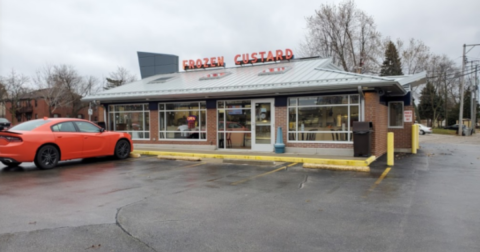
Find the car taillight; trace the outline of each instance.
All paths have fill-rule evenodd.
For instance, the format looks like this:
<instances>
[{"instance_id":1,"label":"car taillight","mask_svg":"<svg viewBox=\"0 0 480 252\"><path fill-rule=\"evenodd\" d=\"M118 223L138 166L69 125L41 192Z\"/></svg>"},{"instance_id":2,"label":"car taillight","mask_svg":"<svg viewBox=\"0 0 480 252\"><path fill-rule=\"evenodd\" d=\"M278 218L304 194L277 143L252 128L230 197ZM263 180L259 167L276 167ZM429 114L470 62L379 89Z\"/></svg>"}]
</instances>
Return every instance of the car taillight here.
<instances>
[{"instance_id":1,"label":"car taillight","mask_svg":"<svg viewBox=\"0 0 480 252\"><path fill-rule=\"evenodd\" d=\"M0 136L0 139L4 139L8 141L9 142L22 142L22 139L18 137L8 136Z\"/></svg>"}]
</instances>

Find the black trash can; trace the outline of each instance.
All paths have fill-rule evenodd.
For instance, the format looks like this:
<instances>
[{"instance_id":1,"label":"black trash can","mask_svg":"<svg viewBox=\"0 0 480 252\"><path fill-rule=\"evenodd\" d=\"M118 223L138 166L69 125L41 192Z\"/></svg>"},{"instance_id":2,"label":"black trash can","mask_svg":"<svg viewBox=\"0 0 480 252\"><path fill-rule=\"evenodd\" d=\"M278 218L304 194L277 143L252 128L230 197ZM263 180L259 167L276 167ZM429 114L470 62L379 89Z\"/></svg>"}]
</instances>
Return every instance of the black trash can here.
<instances>
[{"instance_id":1,"label":"black trash can","mask_svg":"<svg viewBox=\"0 0 480 252\"><path fill-rule=\"evenodd\" d=\"M353 141L354 153L354 157L370 157L371 155L371 141L372 123L370 122L362 122L354 121L353 124Z\"/></svg>"}]
</instances>

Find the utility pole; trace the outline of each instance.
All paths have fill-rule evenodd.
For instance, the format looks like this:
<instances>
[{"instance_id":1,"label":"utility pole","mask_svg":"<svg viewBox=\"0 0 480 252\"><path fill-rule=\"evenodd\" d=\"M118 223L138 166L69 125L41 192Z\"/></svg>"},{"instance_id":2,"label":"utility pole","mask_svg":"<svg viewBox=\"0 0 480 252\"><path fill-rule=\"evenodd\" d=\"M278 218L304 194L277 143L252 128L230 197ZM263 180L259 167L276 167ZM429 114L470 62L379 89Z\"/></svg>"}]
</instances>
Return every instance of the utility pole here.
<instances>
[{"instance_id":1,"label":"utility pole","mask_svg":"<svg viewBox=\"0 0 480 252\"><path fill-rule=\"evenodd\" d=\"M466 60L466 47L468 46L473 48L474 47L480 45L480 44L474 44L468 45L464 44L463 46L462 65L462 69L460 81L460 107L458 125L459 126L458 131L458 135L462 137L463 127L463 116L464 98L464 86L463 88L464 80L464 75Z\"/></svg>"},{"instance_id":2,"label":"utility pole","mask_svg":"<svg viewBox=\"0 0 480 252\"><path fill-rule=\"evenodd\" d=\"M474 81L473 94L472 93L473 100L472 105L473 103L472 116L473 130L474 134L476 130L477 119L476 114L477 116L477 103L478 97L477 99L478 87L478 82L477 84L478 77L477 79L478 63L475 67L475 77Z\"/></svg>"},{"instance_id":3,"label":"utility pole","mask_svg":"<svg viewBox=\"0 0 480 252\"><path fill-rule=\"evenodd\" d=\"M459 111L458 130L458 135L461 136L462 136L463 126L463 112L464 100L463 102L464 96L463 86L464 78L463 74L464 75L466 56L465 57L466 51L466 46L464 43L463 47L462 62L462 68L460 80L460 107Z\"/></svg>"},{"instance_id":4,"label":"utility pole","mask_svg":"<svg viewBox=\"0 0 480 252\"><path fill-rule=\"evenodd\" d=\"M447 102L448 104L447 95L447 84L446 69L444 72L444 95L445 111L445 125L444 125L445 127L448 126L448 114L447 105L448 107Z\"/></svg>"}]
</instances>

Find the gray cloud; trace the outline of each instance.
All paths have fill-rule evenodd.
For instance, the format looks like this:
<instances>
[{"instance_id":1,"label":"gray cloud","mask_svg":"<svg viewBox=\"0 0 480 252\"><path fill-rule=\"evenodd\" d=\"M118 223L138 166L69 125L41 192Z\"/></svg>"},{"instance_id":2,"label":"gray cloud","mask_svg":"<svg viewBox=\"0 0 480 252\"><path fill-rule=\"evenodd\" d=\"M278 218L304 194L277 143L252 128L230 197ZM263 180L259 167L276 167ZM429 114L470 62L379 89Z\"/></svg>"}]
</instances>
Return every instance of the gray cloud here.
<instances>
[{"instance_id":1,"label":"gray cloud","mask_svg":"<svg viewBox=\"0 0 480 252\"><path fill-rule=\"evenodd\" d=\"M179 55L181 60L205 57L224 56L228 67L232 66L234 54L289 48L294 50L298 48L306 33L305 17L313 15L322 3L314 0L280 1L254 1L250 0L238 1L129 1L125 0L113 1L75 0L65 1L37 0L0 0L0 75L6 76L11 69L27 75L32 75L45 64L66 64L74 66L81 75L93 75L100 78L115 70L119 66L124 67L139 76L139 72L136 51L165 53ZM447 1L419 0L388 1L366 0L356 0L358 8L373 16L381 33L394 39L399 38L406 41L411 38L421 39L437 54L445 54L459 63L463 44L480 43L479 15L477 15L480 5L478 0ZM472 59L480 57L480 48L476 48L467 55Z\"/></svg>"}]
</instances>

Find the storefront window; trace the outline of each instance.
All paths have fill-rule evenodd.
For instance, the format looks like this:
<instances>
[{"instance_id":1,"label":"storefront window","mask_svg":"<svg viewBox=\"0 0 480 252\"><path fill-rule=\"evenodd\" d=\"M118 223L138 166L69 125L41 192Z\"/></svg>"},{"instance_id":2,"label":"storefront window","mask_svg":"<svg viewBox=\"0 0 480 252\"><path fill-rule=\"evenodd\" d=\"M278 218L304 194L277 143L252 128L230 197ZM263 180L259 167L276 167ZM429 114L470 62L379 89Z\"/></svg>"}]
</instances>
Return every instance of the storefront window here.
<instances>
[{"instance_id":1,"label":"storefront window","mask_svg":"<svg viewBox=\"0 0 480 252\"><path fill-rule=\"evenodd\" d=\"M320 142L329 142L333 141L352 142L352 127L353 121L358 121L359 117L359 95L339 95L337 96L315 96L307 97L289 98L288 113L288 141L293 142L297 141Z\"/></svg>"},{"instance_id":2,"label":"storefront window","mask_svg":"<svg viewBox=\"0 0 480 252\"><path fill-rule=\"evenodd\" d=\"M133 140L142 140L150 138L149 131L150 122L149 121L149 115L148 104L124 104L120 105L109 105L109 112L108 129L111 130L129 133L132 137Z\"/></svg>"},{"instance_id":3,"label":"storefront window","mask_svg":"<svg viewBox=\"0 0 480 252\"><path fill-rule=\"evenodd\" d=\"M206 140L206 102L185 102L181 103L159 103L159 139L184 140Z\"/></svg>"},{"instance_id":4,"label":"storefront window","mask_svg":"<svg viewBox=\"0 0 480 252\"><path fill-rule=\"evenodd\" d=\"M404 117L403 108L403 102L399 101L400 102L389 102L388 107L389 105L388 112L389 110L388 116L388 120L389 122L388 127L391 128L403 128L403 115Z\"/></svg>"},{"instance_id":5,"label":"storefront window","mask_svg":"<svg viewBox=\"0 0 480 252\"><path fill-rule=\"evenodd\" d=\"M219 101L217 105L218 125L217 129L218 133L218 148L223 149L230 148L247 149L251 149L251 100L231 100L227 101Z\"/></svg>"}]
</instances>

